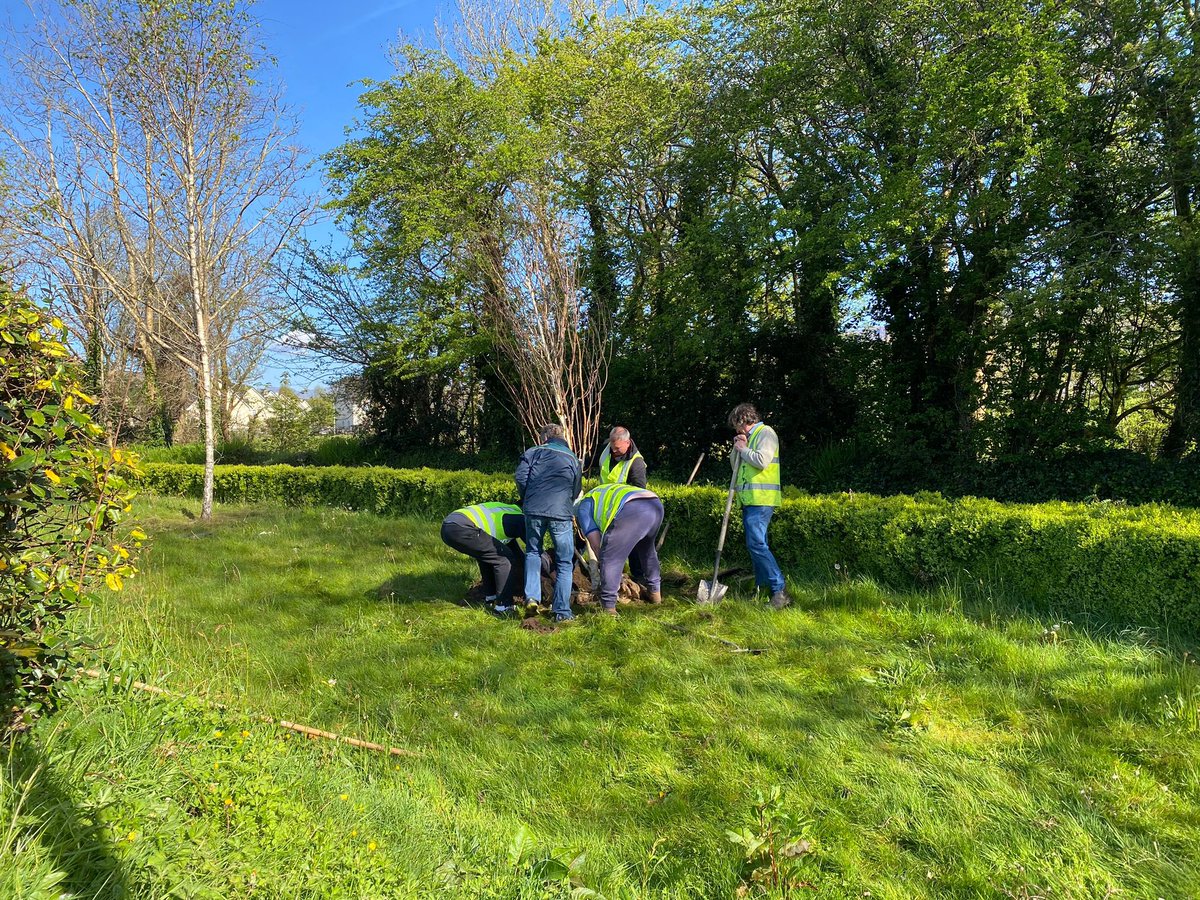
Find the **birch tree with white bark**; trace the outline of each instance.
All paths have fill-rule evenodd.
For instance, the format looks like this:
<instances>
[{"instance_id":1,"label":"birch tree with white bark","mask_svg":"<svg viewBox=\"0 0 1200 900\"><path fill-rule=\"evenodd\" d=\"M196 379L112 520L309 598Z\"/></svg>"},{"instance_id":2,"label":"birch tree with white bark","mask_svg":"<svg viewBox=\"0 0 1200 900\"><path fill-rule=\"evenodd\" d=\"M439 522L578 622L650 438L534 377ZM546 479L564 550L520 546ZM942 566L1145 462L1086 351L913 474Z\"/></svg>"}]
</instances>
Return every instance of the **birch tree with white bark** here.
<instances>
[{"instance_id":1,"label":"birch tree with white bark","mask_svg":"<svg viewBox=\"0 0 1200 900\"><path fill-rule=\"evenodd\" d=\"M305 171L294 118L283 103L282 87L272 80L272 64L261 43L250 3L243 0L88 0L34 3L35 24L9 52L11 97L0 123L9 169L7 205L14 232L28 250L22 265L66 274L77 290L89 286L133 323L133 341L148 368L164 353L194 374L206 451L202 519L211 517L217 406L216 374L239 340L261 333L274 260L283 244L301 228L314 209L299 185Z\"/></svg>"}]
</instances>

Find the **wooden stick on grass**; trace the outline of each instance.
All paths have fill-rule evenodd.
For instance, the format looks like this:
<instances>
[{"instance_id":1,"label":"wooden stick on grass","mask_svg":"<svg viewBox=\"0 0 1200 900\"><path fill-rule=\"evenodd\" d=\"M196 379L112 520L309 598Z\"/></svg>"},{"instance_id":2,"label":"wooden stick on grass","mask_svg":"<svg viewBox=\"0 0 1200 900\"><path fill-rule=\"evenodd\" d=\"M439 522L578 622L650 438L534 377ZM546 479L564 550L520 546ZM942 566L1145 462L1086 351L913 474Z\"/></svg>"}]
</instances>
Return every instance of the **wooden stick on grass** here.
<instances>
[{"instance_id":1,"label":"wooden stick on grass","mask_svg":"<svg viewBox=\"0 0 1200 900\"><path fill-rule=\"evenodd\" d=\"M305 735L313 739L320 738L335 741L359 748L388 753L393 756L418 757L423 755L416 751L382 745L356 738L320 730L300 724L282 720L277 720L261 714L252 714L252 717L264 723ZM179 698L185 695L139 681L134 681L129 685L136 690L166 697ZM223 710L227 709L226 705L203 698L195 698L212 707ZM95 669L83 670L86 675L92 678L104 678L105 674ZM113 683L121 683L122 679L118 676L112 676Z\"/></svg>"}]
</instances>

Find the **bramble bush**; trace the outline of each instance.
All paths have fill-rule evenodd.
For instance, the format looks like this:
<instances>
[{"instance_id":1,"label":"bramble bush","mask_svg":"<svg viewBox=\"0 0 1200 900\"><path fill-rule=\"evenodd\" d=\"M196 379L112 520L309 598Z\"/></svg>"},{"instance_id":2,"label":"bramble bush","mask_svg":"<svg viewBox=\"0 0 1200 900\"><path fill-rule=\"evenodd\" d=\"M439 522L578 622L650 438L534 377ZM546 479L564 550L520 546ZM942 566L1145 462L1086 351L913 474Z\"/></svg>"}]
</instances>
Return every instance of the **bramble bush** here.
<instances>
[{"instance_id":1,"label":"bramble bush","mask_svg":"<svg viewBox=\"0 0 1200 900\"><path fill-rule=\"evenodd\" d=\"M95 402L81 390L80 373L65 344L65 329L60 321L50 318L0 281L0 369L4 375L0 395L0 681L4 706L0 727L18 728L53 705L56 686L66 673L71 640L64 627L68 611L86 601L90 591L104 587L116 591L134 571L132 557L144 535L134 527L122 541L116 533L134 493L130 483L139 473L135 459L125 451L108 448L103 430L85 410Z\"/></svg>"},{"instance_id":2,"label":"bramble bush","mask_svg":"<svg viewBox=\"0 0 1200 900\"><path fill-rule=\"evenodd\" d=\"M1127 507L1111 503L1008 504L972 498L948 500L937 494L884 497L862 494L805 496L790 488L772 524L772 547L791 574L818 577L869 576L896 586L934 586L952 584L1058 611L1094 614L1115 622L1165 626L1190 633L1200 632L1200 515L1167 506ZM425 469L265 466L217 467L214 495L221 502L275 501L297 506L328 505L383 514L439 518L457 507L476 502L517 500L510 476ZM671 526L666 547L700 564L714 549L726 492L716 488L651 485L661 494ZM159 494L198 496L203 470L191 465L147 464L145 487ZM739 516L734 515L727 544L734 562L742 555Z\"/></svg>"}]
</instances>

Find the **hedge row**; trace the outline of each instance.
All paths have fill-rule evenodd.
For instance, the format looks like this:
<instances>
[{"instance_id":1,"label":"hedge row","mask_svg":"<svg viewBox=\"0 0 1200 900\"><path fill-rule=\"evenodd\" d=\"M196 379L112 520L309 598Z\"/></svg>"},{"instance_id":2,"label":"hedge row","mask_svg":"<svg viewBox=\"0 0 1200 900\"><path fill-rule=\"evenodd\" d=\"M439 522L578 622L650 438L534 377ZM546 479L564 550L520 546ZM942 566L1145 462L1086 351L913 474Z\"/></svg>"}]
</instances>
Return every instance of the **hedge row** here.
<instances>
[{"instance_id":1,"label":"hedge row","mask_svg":"<svg viewBox=\"0 0 1200 900\"><path fill-rule=\"evenodd\" d=\"M1200 633L1200 515L1160 506L1124 507L1112 504L1009 504L977 499L946 500L937 495L883 497L841 494L787 498L772 524L772 545L786 571L816 575L868 574L894 586L971 584L1065 614L1092 613L1116 622L1161 625L1191 634ZM437 519L457 507L478 501L516 501L511 478L470 472L415 469L218 466L214 493L220 502L280 501L290 505L328 505L389 515L411 515ZM724 501L724 491L709 487L660 487L671 528L667 548L698 561L712 554ZM203 469L193 465L147 464L146 489L160 494L199 496ZM732 562L745 558L736 514L727 544Z\"/></svg>"}]
</instances>

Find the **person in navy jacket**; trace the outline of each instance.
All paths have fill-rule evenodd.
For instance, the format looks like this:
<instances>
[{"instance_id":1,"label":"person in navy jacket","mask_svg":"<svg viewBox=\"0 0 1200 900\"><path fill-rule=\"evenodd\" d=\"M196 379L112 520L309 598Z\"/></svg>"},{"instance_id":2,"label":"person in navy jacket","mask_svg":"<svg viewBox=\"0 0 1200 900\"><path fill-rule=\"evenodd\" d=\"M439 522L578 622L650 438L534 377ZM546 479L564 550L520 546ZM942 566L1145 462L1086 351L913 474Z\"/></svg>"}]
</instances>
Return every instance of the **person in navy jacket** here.
<instances>
[{"instance_id":1,"label":"person in navy jacket","mask_svg":"<svg viewBox=\"0 0 1200 900\"><path fill-rule=\"evenodd\" d=\"M524 453L516 468L515 479L526 524L526 565L525 594L527 605L537 606L541 599L540 562L544 536L550 535L557 569L552 610L557 621L573 619L570 603L575 550L573 531L574 501L582 491L582 465L568 445L562 426L550 423L539 431L540 444Z\"/></svg>"}]
</instances>

